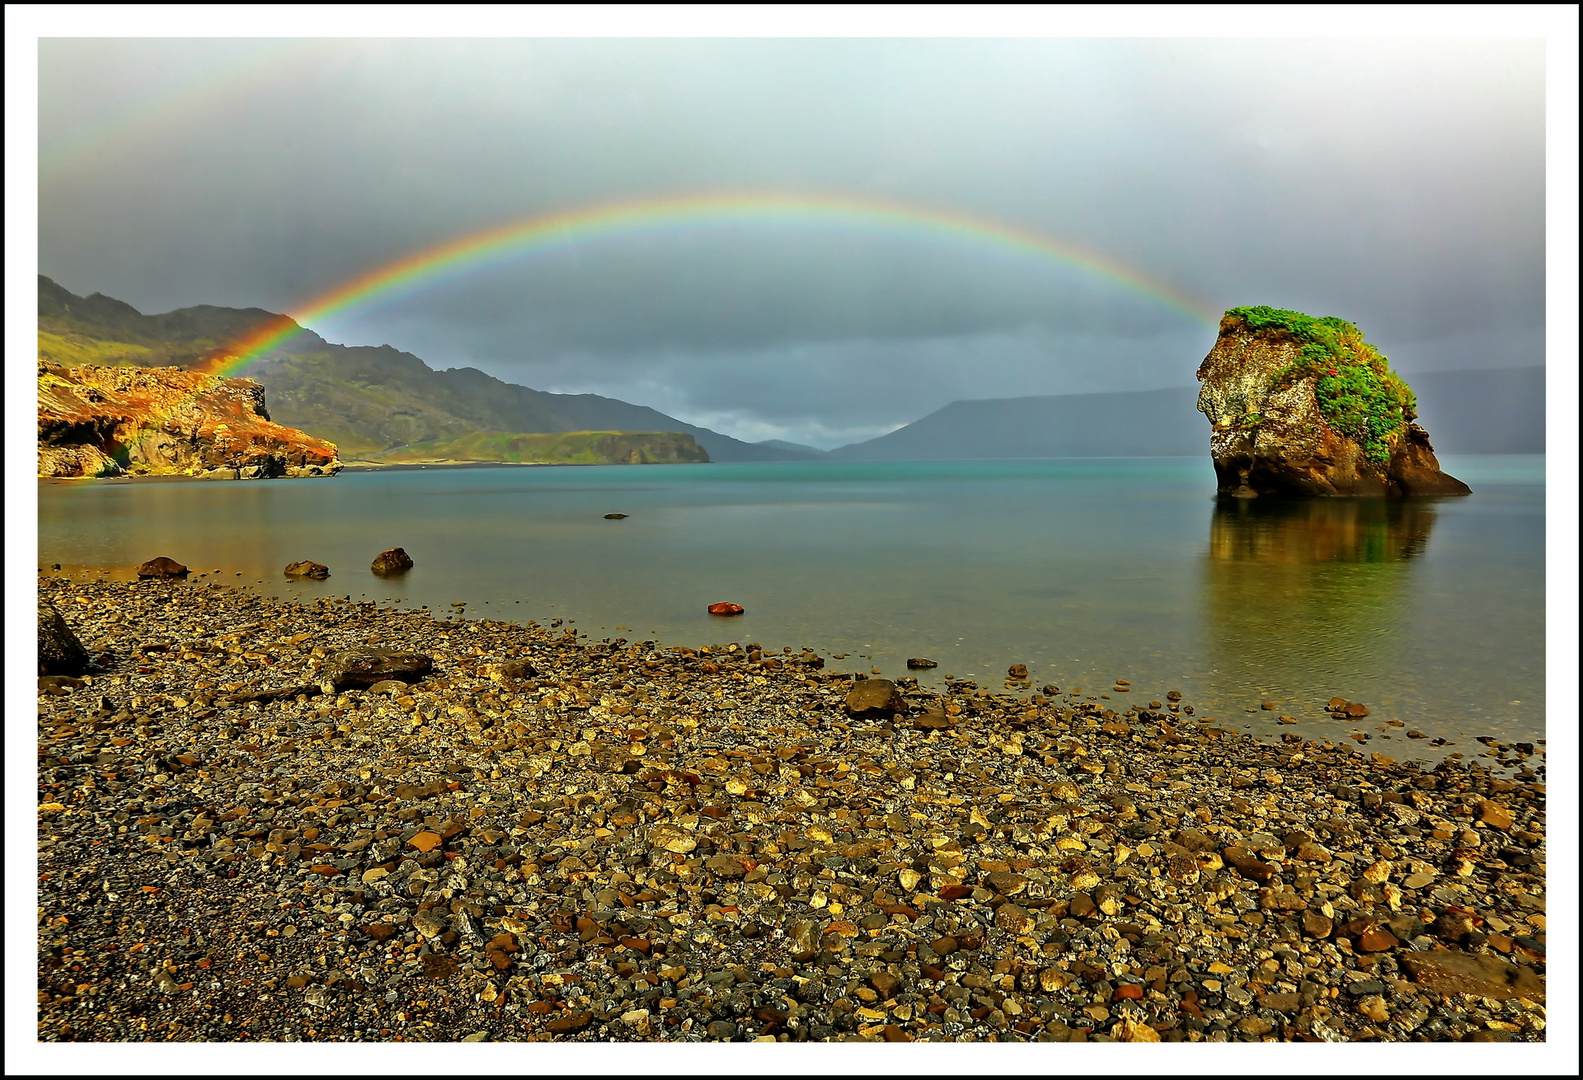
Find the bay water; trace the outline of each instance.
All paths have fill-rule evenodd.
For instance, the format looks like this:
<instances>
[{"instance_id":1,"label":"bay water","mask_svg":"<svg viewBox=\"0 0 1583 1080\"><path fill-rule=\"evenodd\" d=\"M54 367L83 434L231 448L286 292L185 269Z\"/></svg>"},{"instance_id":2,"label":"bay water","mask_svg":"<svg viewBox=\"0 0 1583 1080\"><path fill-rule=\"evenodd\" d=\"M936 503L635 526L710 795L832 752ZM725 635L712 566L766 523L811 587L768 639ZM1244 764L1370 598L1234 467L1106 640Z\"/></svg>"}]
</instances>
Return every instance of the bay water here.
<instances>
[{"instance_id":1,"label":"bay water","mask_svg":"<svg viewBox=\"0 0 1583 1080\"><path fill-rule=\"evenodd\" d=\"M1482 752L1474 736L1530 741L1544 736L1544 457L1443 455L1442 465L1474 487L1470 498L1396 500L1217 500L1208 458L1069 459L938 463L797 463L652 466L349 469L331 480L40 483L38 564L76 575L128 578L136 564L162 554L192 567L194 581L221 581L307 601L321 594L520 622L562 620L584 634L696 647L730 641L817 649L837 669L912 676L938 687L949 674L1000 692L1009 664L1026 664L1032 684L1109 698L1117 710L1179 690L1200 716L1260 733L1344 738L1353 729L1370 733L1369 747L1399 758ZM380 579L368 570L375 553L401 545L416 563L402 578ZM1349 726L1328 718L1323 704L1334 695L1367 704L1372 715ZM303 558L330 566L328 581L288 581L282 567ZM705 612L713 601L740 603L747 613L727 620ZM907 657L933 658L939 668L908 672Z\"/></svg>"}]
</instances>

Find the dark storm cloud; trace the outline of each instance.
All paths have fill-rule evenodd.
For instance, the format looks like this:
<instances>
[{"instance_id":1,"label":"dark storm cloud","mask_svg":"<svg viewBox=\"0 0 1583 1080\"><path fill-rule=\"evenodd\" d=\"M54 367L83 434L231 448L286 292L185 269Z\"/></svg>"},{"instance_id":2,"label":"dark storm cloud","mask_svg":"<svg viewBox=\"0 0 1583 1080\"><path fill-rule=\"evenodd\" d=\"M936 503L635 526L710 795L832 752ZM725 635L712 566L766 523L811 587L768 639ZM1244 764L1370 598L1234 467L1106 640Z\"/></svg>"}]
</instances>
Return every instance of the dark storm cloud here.
<instances>
[{"instance_id":1,"label":"dark storm cloud","mask_svg":"<svg viewBox=\"0 0 1583 1080\"><path fill-rule=\"evenodd\" d=\"M75 291L103 291L152 312L201 302L292 310L339 281L461 234L589 203L709 190L770 189L891 197L994 218L1098 250L1216 308L1259 301L1355 319L1405 371L1543 361L1543 66L1539 41L582 40L249 42L45 40L40 43L40 269ZM746 435L840 442L903 423L954 398L1188 384L1212 333L1138 291L995 245L890 231L767 223L579 241L316 327L333 340L397 344L442 367L466 363L536 387L603 392Z\"/></svg>"}]
</instances>

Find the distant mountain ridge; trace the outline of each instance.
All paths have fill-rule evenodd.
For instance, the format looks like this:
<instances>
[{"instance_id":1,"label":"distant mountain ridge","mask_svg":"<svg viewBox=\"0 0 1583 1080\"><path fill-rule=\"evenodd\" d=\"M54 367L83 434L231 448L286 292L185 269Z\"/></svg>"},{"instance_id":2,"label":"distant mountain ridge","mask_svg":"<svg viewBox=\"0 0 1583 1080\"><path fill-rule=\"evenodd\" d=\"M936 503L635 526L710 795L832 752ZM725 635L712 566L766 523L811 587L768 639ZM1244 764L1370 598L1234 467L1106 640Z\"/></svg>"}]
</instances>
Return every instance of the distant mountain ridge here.
<instances>
[{"instance_id":1,"label":"distant mountain ridge","mask_svg":"<svg viewBox=\"0 0 1583 1080\"><path fill-rule=\"evenodd\" d=\"M280 423L337 444L348 459L414 443L449 442L477 432L539 433L596 432L675 432L692 436L713 461L764 461L800 459L805 455L742 441L684 422L650 408L592 394L556 394L508 383L473 368L433 369L415 355L391 348L335 345L306 329L250 366L245 375L265 385L270 415ZM237 309L204 305L148 316L121 301L98 294L80 298L41 274L39 278L39 360L65 366L82 364L199 367L207 357L261 325L284 317L259 309Z\"/></svg>"},{"instance_id":2,"label":"distant mountain ridge","mask_svg":"<svg viewBox=\"0 0 1583 1080\"><path fill-rule=\"evenodd\" d=\"M808 445L776 439L758 441L757 445L808 457L819 458L826 456L828 452Z\"/></svg>"},{"instance_id":3,"label":"distant mountain ridge","mask_svg":"<svg viewBox=\"0 0 1583 1080\"><path fill-rule=\"evenodd\" d=\"M955 401L909 425L880 437L832 450L829 457L839 460L929 460L1117 456L1196 456L1209 454L1209 424L1196 408L1197 386L1156 390ZM1542 366L1468 371L1428 372L1404 376L1417 394L1419 417L1439 453L1543 453L1545 449L1545 370Z\"/></svg>"},{"instance_id":4,"label":"distant mountain ridge","mask_svg":"<svg viewBox=\"0 0 1583 1080\"><path fill-rule=\"evenodd\" d=\"M1193 387L1149 391L968 400L959 400L884 436L832 450L831 457L842 460L902 460L1126 456L1161 456L1207 454L1208 428L1195 406L1197 391Z\"/></svg>"}]
</instances>

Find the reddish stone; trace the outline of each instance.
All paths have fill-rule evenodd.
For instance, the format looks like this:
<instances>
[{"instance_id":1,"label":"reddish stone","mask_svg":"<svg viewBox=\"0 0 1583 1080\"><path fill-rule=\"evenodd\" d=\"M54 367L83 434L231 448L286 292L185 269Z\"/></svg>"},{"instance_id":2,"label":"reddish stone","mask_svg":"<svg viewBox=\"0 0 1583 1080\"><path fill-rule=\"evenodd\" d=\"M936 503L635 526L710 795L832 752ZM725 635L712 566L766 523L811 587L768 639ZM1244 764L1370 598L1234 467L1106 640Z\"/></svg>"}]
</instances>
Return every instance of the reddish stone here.
<instances>
[{"instance_id":1,"label":"reddish stone","mask_svg":"<svg viewBox=\"0 0 1583 1080\"><path fill-rule=\"evenodd\" d=\"M1143 987L1136 984L1125 984L1116 988L1112 996L1112 1000L1139 999L1143 998Z\"/></svg>"},{"instance_id":2,"label":"reddish stone","mask_svg":"<svg viewBox=\"0 0 1583 1080\"><path fill-rule=\"evenodd\" d=\"M745 609L741 606L734 603L726 602L720 602L708 605L708 612L713 615L730 616L743 614Z\"/></svg>"}]
</instances>

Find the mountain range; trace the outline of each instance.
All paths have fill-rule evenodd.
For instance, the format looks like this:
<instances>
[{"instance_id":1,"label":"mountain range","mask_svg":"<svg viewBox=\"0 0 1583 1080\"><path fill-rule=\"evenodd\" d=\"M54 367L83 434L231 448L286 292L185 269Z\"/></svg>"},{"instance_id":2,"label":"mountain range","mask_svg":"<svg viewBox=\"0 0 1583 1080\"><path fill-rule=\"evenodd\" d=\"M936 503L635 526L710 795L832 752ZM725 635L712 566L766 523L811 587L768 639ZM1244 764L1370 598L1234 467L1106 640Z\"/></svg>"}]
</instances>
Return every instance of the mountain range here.
<instances>
[{"instance_id":1,"label":"mountain range","mask_svg":"<svg viewBox=\"0 0 1583 1080\"><path fill-rule=\"evenodd\" d=\"M943 460L985 458L1189 455L1208 453L1208 425L1196 409L1197 387L1106 393L956 401L892 433L827 452L783 440L749 443L678 420L654 409L592 394L555 394L505 382L472 367L435 370L418 357L391 347L334 345L303 329L286 344L262 356L245 373L265 385L271 419L338 445L344 459L369 458L413 447L472 445L480 432L506 439L520 434L662 432L687 433L717 462L793 460ZM203 305L150 316L100 293L80 298L43 275L39 276L39 358L54 364L200 368L230 343L285 318L258 308L239 309ZM1543 453L1545 416L1544 367L1417 373L1408 378L1418 396L1420 419L1439 451L1457 453Z\"/></svg>"},{"instance_id":2,"label":"mountain range","mask_svg":"<svg viewBox=\"0 0 1583 1080\"><path fill-rule=\"evenodd\" d=\"M1208 424L1196 408L1198 386L1141 391L954 401L921 419L878 438L838 448L828 455L837 460L944 460L986 458L1200 455L1208 453ZM1437 451L1455 453L1543 453L1545 449L1545 368L1531 367L1418 373L1406 377L1418 397L1419 422L1429 431Z\"/></svg>"},{"instance_id":3,"label":"mountain range","mask_svg":"<svg viewBox=\"0 0 1583 1080\"><path fill-rule=\"evenodd\" d=\"M274 421L339 445L343 459L361 458L412 444L449 442L475 433L676 432L691 435L714 462L805 459L807 453L746 442L684 422L650 408L592 394L556 394L510 384L469 366L437 371L416 356L390 347L345 346L329 343L310 330L302 330L285 345L261 356L244 374L266 386L269 414ZM41 274L39 278L39 359L62 366L92 365L199 368L231 343L284 318L264 310L201 306L146 316L127 303L97 294L80 298Z\"/></svg>"}]
</instances>

